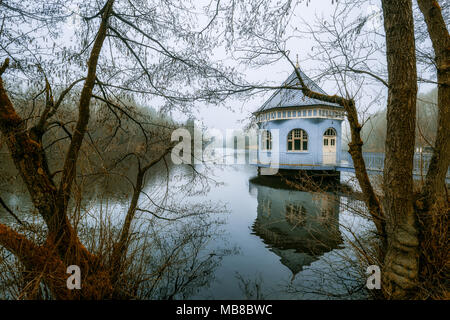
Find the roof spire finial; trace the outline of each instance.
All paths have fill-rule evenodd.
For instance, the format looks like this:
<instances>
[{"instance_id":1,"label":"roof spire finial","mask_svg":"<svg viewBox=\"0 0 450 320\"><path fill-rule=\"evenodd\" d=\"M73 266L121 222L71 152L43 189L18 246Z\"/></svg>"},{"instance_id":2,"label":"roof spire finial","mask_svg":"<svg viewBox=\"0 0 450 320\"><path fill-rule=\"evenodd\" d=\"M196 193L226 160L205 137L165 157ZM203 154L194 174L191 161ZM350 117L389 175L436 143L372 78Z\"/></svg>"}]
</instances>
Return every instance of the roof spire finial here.
<instances>
[{"instance_id":1,"label":"roof spire finial","mask_svg":"<svg viewBox=\"0 0 450 320\"><path fill-rule=\"evenodd\" d=\"M298 53L296 56L296 68L299 68L299 66Z\"/></svg>"}]
</instances>

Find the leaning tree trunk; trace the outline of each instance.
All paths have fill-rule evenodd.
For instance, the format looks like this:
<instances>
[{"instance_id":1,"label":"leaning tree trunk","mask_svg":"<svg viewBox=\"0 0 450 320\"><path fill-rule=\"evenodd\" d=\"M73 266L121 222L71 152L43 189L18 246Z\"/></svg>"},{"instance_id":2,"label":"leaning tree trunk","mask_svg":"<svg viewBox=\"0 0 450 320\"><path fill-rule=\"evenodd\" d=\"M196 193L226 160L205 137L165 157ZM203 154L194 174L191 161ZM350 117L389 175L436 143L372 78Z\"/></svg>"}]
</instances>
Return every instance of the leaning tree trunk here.
<instances>
[{"instance_id":1,"label":"leaning tree trunk","mask_svg":"<svg viewBox=\"0 0 450 320\"><path fill-rule=\"evenodd\" d=\"M415 123L416 109L417 79L413 17L411 0L382 0L386 36L387 58L389 81L387 112L387 126L386 151L384 170L384 209L386 217L387 247L385 257L383 275L383 289L387 298L396 299L403 299L408 297L417 284L418 274L418 235L417 218L413 205L413 179L412 175L415 139Z\"/></svg>"},{"instance_id":2,"label":"leaning tree trunk","mask_svg":"<svg viewBox=\"0 0 450 320\"><path fill-rule=\"evenodd\" d=\"M421 225L420 245L421 249L420 262L420 280L430 296L441 297L446 289L439 284L446 283L449 271L448 256L449 235L448 237L449 201L445 181L448 168L450 164L450 142L449 138L450 132L450 36L439 5L436 0L417 0L418 4L427 25L428 33L432 42L435 56L435 64L437 71L438 93L438 124L433 153L423 188L416 202L416 207Z\"/></svg>"},{"instance_id":3,"label":"leaning tree trunk","mask_svg":"<svg viewBox=\"0 0 450 320\"><path fill-rule=\"evenodd\" d=\"M450 160L450 141L448 138L450 134L450 38L439 4L434 0L418 0L419 7L423 14L427 25L429 35L432 42L435 55L435 60L437 72L438 92L438 125L437 129L433 155L429 167L423 192L423 206L425 210L429 208L431 204L441 201L445 192L445 180Z\"/></svg>"}]
</instances>

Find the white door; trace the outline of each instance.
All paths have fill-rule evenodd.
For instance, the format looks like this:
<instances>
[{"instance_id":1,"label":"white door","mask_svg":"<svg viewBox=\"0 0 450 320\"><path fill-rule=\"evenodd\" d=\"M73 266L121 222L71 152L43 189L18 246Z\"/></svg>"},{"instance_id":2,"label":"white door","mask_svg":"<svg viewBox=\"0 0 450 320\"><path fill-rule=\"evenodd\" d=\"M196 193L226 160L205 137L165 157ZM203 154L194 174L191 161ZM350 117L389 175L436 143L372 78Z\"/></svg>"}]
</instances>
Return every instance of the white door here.
<instances>
[{"instance_id":1,"label":"white door","mask_svg":"<svg viewBox=\"0 0 450 320\"><path fill-rule=\"evenodd\" d=\"M336 131L332 128L330 128L325 131L323 138L323 164L335 164L336 162Z\"/></svg>"}]
</instances>

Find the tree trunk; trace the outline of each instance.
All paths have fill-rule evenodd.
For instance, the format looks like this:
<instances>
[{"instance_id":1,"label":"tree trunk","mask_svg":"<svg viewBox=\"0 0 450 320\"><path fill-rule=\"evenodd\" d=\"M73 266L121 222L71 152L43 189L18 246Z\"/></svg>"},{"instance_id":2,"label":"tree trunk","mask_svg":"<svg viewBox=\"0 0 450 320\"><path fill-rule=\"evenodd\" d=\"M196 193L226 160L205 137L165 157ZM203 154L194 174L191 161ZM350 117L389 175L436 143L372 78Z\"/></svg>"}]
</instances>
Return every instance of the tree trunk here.
<instances>
[{"instance_id":1,"label":"tree trunk","mask_svg":"<svg viewBox=\"0 0 450 320\"><path fill-rule=\"evenodd\" d=\"M438 92L438 124L433 155L428 170L422 198L422 205L425 212L431 204L446 200L445 191L445 180L448 168L450 164L450 141L448 137L450 136L450 37L438 3L434 0L418 0L419 7L423 14L427 25L429 35L433 45L437 70Z\"/></svg>"},{"instance_id":2,"label":"tree trunk","mask_svg":"<svg viewBox=\"0 0 450 320\"><path fill-rule=\"evenodd\" d=\"M138 171L132 197L118 241L114 246L110 261L111 277L111 281L114 286L114 295L119 298L126 297L126 294L117 285L126 266L125 265L126 255L128 250L131 225L138 207L139 198L145 183L144 179L146 172L164 158L172 149L174 145L169 145L163 153L157 158L153 160L145 166L141 167L140 159L138 162Z\"/></svg>"},{"instance_id":3,"label":"tree trunk","mask_svg":"<svg viewBox=\"0 0 450 320\"><path fill-rule=\"evenodd\" d=\"M437 1L431 0L418 0L419 7L424 16L430 38L433 45L435 56L435 63L437 71L438 91L438 123L433 154L422 191L416 202L416 206L421 225L420 245L421 249L420 262L420 279L429 296L441 297L446 289L441 286L446 283L449 271L448 258L448 235L449 201L446 188L445 180L450 160L450 142L448 138L450 134L450 36Z\"/></svg>"},{"instance_id":4,"label":"tree trunk","mask_svg":"<svg viewBox=\"0 0 450 320\"><path fill-rule=\"evenodd\" d=\"M61 179L56 197L55 208L53 215L54 229L50 229L49 233L54 239L58 245L58 249L61 255L66 255L66 251L74 244L75 258L79 252L78 248L84 251L70 225L67 218L67 210L71 192L71 187L76 175L76 167L79 153L86 131L90 116L90 102L95 83L97 66L100 54L108 29L108 23L112 10L114 0L108 0L103 9L102 20L94 42L88 62L88 70L85 82L80 96L77 123L66 155Z\"/></svg>"},{"instance_id":5,"label":"tree trunk","mask_svg":"<svg viewBox=\"0 0 450 320\"><path fill-rule=\"evenodd\" d=\"M417 284L418 276L418 231L417 218L413 205L413 179L412 175L415 138L415 127L417 84L417 79L413 17L411 0L382 0L386 36L387 60L389 79L388 83L387 124L386 153L384 168L384 196L383 205L386 216L387 246L384 264L383 277L383 289L387 298L396 299L407 299Z\"/></svg>"}]
</instances>

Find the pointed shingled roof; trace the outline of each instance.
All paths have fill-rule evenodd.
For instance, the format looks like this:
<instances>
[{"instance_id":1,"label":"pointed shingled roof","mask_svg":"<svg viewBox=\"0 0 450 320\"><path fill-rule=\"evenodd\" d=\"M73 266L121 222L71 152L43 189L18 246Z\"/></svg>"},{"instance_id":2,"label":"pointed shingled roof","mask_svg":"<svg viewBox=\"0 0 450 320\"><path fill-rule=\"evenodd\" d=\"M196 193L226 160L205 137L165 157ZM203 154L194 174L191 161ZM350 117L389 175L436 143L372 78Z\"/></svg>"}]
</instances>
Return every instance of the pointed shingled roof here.
<instances>
[{"instance_id":1,"label":"pointed shingled roof","mask_svg":"<svg viewBox=\"0 0 450 320\"><path fill-rule=\"evenodd\" d=\"M319 105L339 108L343 107L335 103L325 102L305 96L301 90L289 89L277 89L273 94L255 113L259 113L268 110L276 108L295 107L320 106ZM298 68L297 68L305 84L310 90L321 93L326 94L319 86ZM295 71L294 71L282 85L295 86L300 87Z\"/></svg>"}]
</instances>

